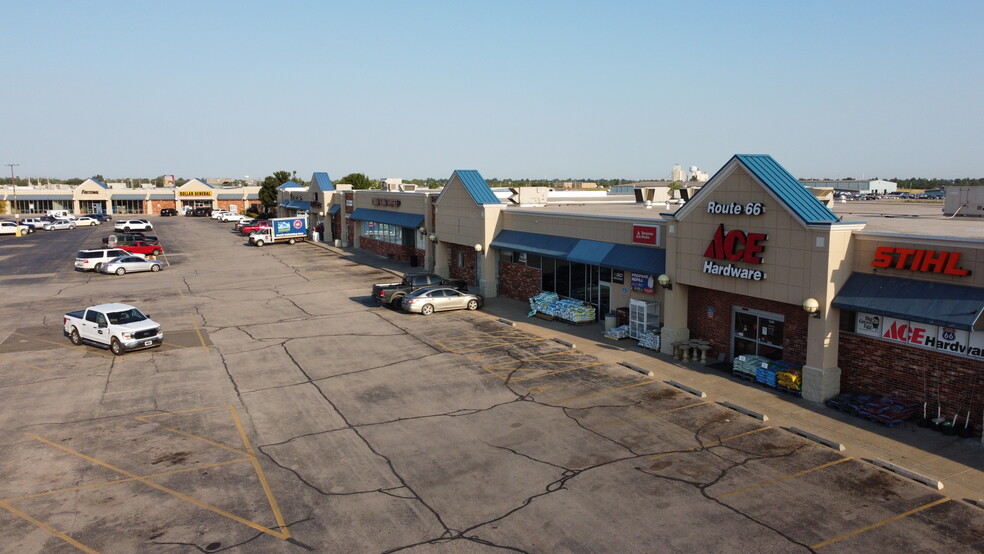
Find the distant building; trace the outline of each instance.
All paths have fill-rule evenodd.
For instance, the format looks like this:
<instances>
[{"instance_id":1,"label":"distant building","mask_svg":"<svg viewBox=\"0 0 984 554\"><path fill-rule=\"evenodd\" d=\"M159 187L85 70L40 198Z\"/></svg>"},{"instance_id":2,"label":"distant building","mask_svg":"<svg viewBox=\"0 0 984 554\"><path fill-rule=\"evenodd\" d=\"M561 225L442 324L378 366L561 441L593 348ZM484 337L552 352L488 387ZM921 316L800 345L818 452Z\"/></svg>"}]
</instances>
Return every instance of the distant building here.
<instances>
[{"instance_id":1,"label":"distant building","mask_svg":"<svg viewBox=\"0 0 984 554\"><path fill-rule=\"evenodd\" d=\"M586 189L596 189L598 186L596 182L564 182L561 184L561 188L568 189L575 189L579 190Z\"/></svg>"},{"instance_id":2,"label":"distant building","mask_svg":"<svg viewBox=\"0 0 984 554\"><path fill-rule=\"evenodd\" d=\"M677 182L681 182L686 180L685 174L682 168L679 164L675 164L672 171L671 176L671 181Z\"/></svg>"},{"instance_id":3,"label":"distant building","mask_svg":"<svg viewBox=\"0 0 984 554\"><path fill-rule=\"evenodd\" d=\"M897 191L897 183L878 179L872 180L838 180L816 179L800 179L799 182L808 187L813 188L831 188L837 191L852 191L864 194L889 194Z\"/></svg>"}]
</instances>

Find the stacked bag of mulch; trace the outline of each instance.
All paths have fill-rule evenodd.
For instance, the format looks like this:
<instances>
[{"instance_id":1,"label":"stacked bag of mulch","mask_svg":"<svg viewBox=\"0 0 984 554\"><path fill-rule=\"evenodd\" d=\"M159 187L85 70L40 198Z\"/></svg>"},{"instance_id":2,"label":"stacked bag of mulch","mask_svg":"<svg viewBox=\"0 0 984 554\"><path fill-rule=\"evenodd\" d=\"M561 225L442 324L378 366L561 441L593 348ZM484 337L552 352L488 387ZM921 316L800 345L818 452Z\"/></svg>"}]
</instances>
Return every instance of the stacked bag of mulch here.
<instances>
[{"instance_id":1,"label":"stacked bag of mulch","mask_svg":"<svg viewBox=\"0 0 984 554\"><path fill-rule=\"evenodd\" d=\"M858 393L843 393L825 402L827 406L889 426L916 418L920 404L892 397L887 397Z\"/></svg>"},{"instance_id":2,"label":"stacked bag of mulch","mask_svg":"<svg viewBox=\"0 0 984 554\"><path fill-rule=\"evenodd\" d=\"M660 350L660 335L653 333L647 333L642 336L639 342L639 346L647 349L654 350Z\"/></svg>"},{"instance_id":3,"label":"stacked bag of mulch","mask_svg":"<svg viewBox=\"0 0 984 554\"><path fill-rule=\"evenodd\" d=\"M735 358L733 362L732 372L737 376L752 380L756 380L757 370L761 368L767 368L770 360L764 357L755 355L740 355Z\"/></svg>"},{"instance_id":4,"label":"stacked bag of mulch","mask_svg":"<svg viewBox=\"0 0 984 554\"><path fill-rule=\"evenodd\" d=\"M774 371L776 375L776 385L771 385L797 392L801 392L802 388L802 367L801 365L783 361L772 361L769 365L770 369Z\"/></svg>"},{"instance_id":5,"label":"stacked bag of mulch","mask_svg":"<svg viewBox=\"0 0 984 554\"><path fill-rule=\"evenodd\" d=\"M604 335L609 338L620 340L621 339L628 338L630 333L630 327L627 325L623 325L621 326L615 327L604 332Z\"/></svg>"},{"instance_id":6,"label":"stacked bag of mulch","mask_svg":"<svg viewBox=\"0 0 984 554\"><path fill-rule=\"evenodd\" d=\"M574 299L565 298L554 303L549 307L552 309L552 315L563 320L576 323L596 321L596 310L594 306Z\"/></svg>"},{"instance_id":7,"label":"stacked bag of mulch","mask_svg":"<svg viewBox=\"0 0 984 554\"><path fill-rule=\"evenodd\" d=\"M556 293L550 292L542 292L530 299L531 312L529 314L531 317L538 312L553 316L554 315L552 305L559 301L559 297Z\"/></svg>"}]
</instances>

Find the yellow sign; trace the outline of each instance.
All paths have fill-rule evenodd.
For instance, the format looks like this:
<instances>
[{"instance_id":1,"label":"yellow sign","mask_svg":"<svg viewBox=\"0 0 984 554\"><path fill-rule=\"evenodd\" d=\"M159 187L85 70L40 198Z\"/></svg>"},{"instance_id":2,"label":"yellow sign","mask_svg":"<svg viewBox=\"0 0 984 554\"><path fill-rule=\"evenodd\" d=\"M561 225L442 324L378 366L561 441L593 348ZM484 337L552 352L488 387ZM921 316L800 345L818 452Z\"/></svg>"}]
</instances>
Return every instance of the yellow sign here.
<instances>
[{"instance_id":1,"label":"yellow sign","mask_svg":"<svg viewBox=\"0 0 984 554\"><path fill-rule=\"evenodd\" d=\"M211 197L212 193L209 191L179 191L178 195L181 197Z\"/></svg>"}]
</instances>

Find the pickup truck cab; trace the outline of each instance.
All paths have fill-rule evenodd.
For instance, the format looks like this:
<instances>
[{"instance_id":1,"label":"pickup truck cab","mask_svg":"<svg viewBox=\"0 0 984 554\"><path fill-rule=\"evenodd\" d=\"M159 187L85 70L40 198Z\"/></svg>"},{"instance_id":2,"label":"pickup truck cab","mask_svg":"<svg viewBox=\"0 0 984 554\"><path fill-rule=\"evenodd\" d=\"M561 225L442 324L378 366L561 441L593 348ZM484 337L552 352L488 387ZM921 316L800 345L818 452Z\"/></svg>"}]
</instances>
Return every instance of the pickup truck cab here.
<instances>
[{"instance_id":1,"label":"pickup truck cab","mask_svg":"<svg viewBox=\"0 0 984 554\"><path fill-rule=\"evenodd\" d=\"M162 254L163 250L161 246L156 244L152 244L142 241L136 241L132 242L128 242L116 247L131 253L156 256Z\"/></svg>"},{"instance_id":2,"label":"pickup truck cab","mask_svg":"<svg viewBox=\"0 0 984 554\"><path fill-rule=\"evenodd\" d=\"M255 224L249 225L241 227L241 231L244 235L248 236L261 230L272 226L269 220L258 220Z\"/></svg>"},{"instance_id":3,"label":"pickup truck cab","mask_svg":"<svg viewBox=\"0 0 984 554\"><path fill-rule=\"evenodd\" d=\"M443 286L462 291L467 291L467 282L463 280L451 280L432 273L416 273L412 274L405 274L400 282L374 284L372 288L372 297L379 303L400 307L404 296L419 289L434 286Z\"/></svg>"},{"instance_id":4,"label":"pickup truck cab","mask_svg":"<svg viewBox=\"0 0 984 554\"><path fill-rule=\"evenodd\" d=\"M161 327L138 309L129 305L118 303L108 303L89 307L84 310L65 314L63 319L64 331L74 345L90 344L111 350L114 355L120 356L129 351L161 346L164 336Z\"/></svg>"}]
</instances>

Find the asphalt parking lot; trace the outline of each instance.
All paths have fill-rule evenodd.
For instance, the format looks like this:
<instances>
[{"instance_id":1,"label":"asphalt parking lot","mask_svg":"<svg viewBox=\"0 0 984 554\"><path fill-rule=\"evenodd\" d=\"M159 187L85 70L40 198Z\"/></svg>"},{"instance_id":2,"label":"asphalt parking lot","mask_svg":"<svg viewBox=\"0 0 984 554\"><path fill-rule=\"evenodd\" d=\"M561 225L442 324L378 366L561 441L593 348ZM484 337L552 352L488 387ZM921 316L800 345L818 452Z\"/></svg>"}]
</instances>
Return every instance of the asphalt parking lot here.
<instances>
[{"instance_id":1,"label":"asphalt parking lot","mask_svg":"<svg viewBox=\"0 0 984 554\"><path fill-rule=\"evenodd\" d=\"M489 552L502 549L526 552L848 552L863 551L984 552L984 512L866 463L552 340L549 334L516 328L483 311L414 316L374 305L369 296L371 282L391 280L392 274L337 252L308 244L250 247L226 225L205 218L152 218L165 252L166 271L117 276L74 271L74 250L95 246L107 229L84 229L0 241L0 523L0 550L12 552L303 552ZM74 347L62 334L62 313L109 301L134 304L164 326L165 346L120 357L90 346Z\"/></svg>"}]
</instances>

